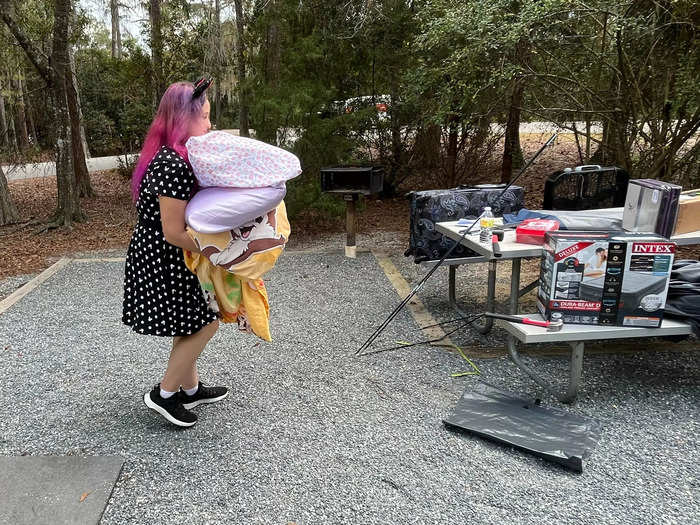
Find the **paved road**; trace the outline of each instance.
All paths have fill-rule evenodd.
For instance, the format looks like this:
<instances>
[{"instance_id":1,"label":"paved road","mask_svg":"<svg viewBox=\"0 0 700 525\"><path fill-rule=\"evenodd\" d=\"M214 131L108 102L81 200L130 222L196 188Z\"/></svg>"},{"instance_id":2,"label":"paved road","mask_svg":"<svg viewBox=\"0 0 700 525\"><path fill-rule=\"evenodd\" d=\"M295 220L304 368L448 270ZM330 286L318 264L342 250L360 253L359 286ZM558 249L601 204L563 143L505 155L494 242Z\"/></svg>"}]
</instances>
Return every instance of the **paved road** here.
<instances>
[{"instance_id":1,"label":"paved road","mask_svg":"<svg viewBox=\"0 0 700 525\"><path fill-rule=\"evenodd\" d=\"M55 176L55 162L43 162L43 163L12 165L3 165L2 168L8 180L8 181L42 177L48 177ZM87 159L87 166L89 172L113 169L117 168L120 162L124 162L124 156L109 156L105 157L98 157ZM129 155L130 159L136 155Z\"/></svg>"}]
</instances>

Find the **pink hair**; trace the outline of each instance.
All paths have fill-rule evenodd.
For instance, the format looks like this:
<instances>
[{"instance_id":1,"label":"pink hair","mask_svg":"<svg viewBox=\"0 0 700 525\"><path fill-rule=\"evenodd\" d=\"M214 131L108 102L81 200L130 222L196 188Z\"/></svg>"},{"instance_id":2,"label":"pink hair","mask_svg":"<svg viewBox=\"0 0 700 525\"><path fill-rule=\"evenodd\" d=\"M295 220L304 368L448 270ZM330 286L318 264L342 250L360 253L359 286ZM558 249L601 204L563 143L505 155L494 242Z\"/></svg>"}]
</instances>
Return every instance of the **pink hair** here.
<instances>
[{"instance_id":1,"label":"pink hair","mask_svg":"<svg viewBox=\"0 0 700 525\"><path fill-rule=\"evenodd\" d=\"M167 146L175 150L186 160L188 159L185 143L189 137L188 133L190 124L194 118L200 114L206 98L202 95L192 100L193 84L188 82L177 82L170 85L162 96L155 116L146 135L140 155L132 176L132 197L135 203L139 196L141 183L147 168L152 159L162 146Z\"/></svg>"}]
</instances>

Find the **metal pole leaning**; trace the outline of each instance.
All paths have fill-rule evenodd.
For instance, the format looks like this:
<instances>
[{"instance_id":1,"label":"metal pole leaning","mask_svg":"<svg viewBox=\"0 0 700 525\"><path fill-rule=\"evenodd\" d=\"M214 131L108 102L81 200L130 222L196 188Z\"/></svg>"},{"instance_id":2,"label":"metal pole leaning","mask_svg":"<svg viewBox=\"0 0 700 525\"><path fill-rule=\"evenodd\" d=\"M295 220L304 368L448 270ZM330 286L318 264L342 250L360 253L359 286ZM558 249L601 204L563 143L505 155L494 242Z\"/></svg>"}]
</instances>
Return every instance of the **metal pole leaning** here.
<instances>
[{"instance_id":1,"label":"metal pole leaning","mask_svg":"<svg viewBox=\"0 0 700 525\"><path fill-rule=\"evenodd\" d=\"M464 238L478 222L480 217L477 217L462 235L421 280L416 286L399 304L384 321L368 338L354 354L359 355L374 342L374 341L396 316L400 311L421 288L443 262L461 242ZM495 200L498 201L511 186L516 182L525 171L556 138L559 133L554 133L540 148L513 179L504 187Z\"/></svg>"},{"instance_id":2,"label":"metal pole leaning","mask_svg":"<svg viewBox=\"0 0 700 525\"><path fill-rule=\"evenodd\" d=\"M401 310L422 287L428 279L437 269L448 256L449 256L459 243L457 241L430 270L421 280L416 286L398 305L385 320L355 353L355 355L361 354L365 349L369 347L376 338L382 332ZM477 218L464 233L460 239L463 239L479 219Z\"/></svg>"}]
</instances>

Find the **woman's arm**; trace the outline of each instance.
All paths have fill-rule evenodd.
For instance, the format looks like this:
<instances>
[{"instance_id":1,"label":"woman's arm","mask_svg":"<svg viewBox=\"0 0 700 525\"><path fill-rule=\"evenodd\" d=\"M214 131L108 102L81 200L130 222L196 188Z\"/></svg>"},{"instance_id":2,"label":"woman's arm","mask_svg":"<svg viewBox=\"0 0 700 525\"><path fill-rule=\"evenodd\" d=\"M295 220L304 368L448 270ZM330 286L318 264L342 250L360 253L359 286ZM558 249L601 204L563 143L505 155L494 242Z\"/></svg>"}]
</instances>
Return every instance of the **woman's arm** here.
<instances>
[{"instance_id":1,"label":"woman's arm","mask_svg":"<svg viewBox=\"0 0 700 525\"><path fill-rule=\"evenodd\" d=\"M185 212L187 201L169 197L159 196L161 219L164 236L166 241L171 244L196 253L201 253L196 244L186 232Z\"/></svg>"}]
</instances>

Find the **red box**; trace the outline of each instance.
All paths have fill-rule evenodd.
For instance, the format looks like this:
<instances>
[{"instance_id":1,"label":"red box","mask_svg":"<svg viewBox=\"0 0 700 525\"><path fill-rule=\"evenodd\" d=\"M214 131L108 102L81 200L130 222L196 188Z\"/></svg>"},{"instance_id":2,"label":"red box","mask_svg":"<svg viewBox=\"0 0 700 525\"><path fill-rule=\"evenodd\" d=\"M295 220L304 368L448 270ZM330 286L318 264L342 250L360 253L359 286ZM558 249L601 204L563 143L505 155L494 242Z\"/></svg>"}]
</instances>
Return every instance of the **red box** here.
<instances>
[{"instance_id":1,"label":"red box","mask_svg":"<svg viewBox=\"0 0 700 525\"><path fill-rule=\"evenodd\" d=\"M528 244L543 245L545 240L544 237L546 232L555 231L559 229L559 221L548 219L526 219L519 224L516 229L516 242L521 243Z\"/></svg>"}]
</instances>

